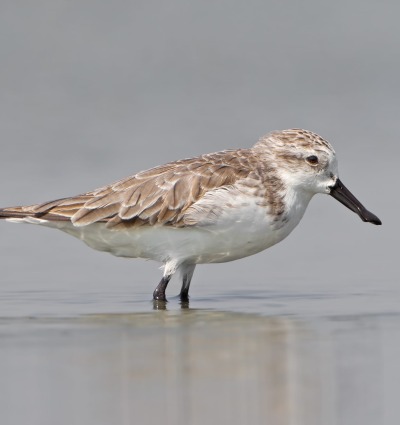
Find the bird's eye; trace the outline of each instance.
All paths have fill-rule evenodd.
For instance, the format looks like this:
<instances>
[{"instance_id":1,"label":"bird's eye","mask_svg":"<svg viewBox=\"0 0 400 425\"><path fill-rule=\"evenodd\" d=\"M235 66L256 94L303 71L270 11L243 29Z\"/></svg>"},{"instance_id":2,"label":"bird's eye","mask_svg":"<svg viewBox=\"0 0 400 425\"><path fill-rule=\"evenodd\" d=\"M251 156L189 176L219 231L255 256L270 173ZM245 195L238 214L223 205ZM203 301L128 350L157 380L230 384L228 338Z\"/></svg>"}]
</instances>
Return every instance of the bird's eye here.
<instances>
[{"instance_id":1,"label":"bird's eye","mask_svg":"<svg viewBox=\"0 0 400 425\"><path fill-rule=\"evenodd\" d=\"M317 165L319 161L317 156L313 155L306 157L306 161L311 165Z\"/></svg>"}]
</instances>

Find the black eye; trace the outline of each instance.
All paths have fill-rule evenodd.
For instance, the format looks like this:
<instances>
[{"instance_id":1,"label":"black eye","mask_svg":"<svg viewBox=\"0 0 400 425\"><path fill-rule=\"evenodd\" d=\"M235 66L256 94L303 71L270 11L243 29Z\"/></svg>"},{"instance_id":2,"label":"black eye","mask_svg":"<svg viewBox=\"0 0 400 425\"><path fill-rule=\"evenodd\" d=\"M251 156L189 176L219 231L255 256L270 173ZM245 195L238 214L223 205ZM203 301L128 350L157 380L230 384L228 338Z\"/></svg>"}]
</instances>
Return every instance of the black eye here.
<instances>
[{"instance_id":1,"label":"black eye","mask_svg":"<svg viewBox=\"0 0 400 425\"><path fill-rule=\"evenodd\" d=\"M306 157L306 161L311 165L317 165L319 161L317 156L313 155Z\"/></svg>"}]
</instances>

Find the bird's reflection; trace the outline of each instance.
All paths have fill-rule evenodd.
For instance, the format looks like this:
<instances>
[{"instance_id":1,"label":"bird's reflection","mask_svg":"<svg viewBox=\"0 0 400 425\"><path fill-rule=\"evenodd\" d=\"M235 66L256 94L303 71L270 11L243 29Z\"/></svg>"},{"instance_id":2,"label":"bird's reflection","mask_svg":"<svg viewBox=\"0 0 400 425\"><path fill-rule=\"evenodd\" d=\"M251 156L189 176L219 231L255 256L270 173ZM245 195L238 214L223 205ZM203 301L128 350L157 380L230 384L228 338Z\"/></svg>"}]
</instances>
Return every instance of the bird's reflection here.
<instances>
[{"instance_id":1,"label":"bird's reflection","mask_svg":"<svg viewBox=\"0 0 400 425\"><path fill-rule=\"evenodd\" d=\"M167 300L152 300L153 304L153 310L164 310L168 311L168 310L167 306L168 302ZM182 310L191 308L190 307L188 298L187 300L179 300L180 305Z\"/></svg>"},{"instance_id":2,"label":"bird's reflection","mask_svg":"<svg viewBox=\"0 0 400 425\"><path fill-rule=\"evenodd\" d=\"M167 310L167 301L165 300L152 300L153 304L153 310Z\"/></svg>"}]
</instances>

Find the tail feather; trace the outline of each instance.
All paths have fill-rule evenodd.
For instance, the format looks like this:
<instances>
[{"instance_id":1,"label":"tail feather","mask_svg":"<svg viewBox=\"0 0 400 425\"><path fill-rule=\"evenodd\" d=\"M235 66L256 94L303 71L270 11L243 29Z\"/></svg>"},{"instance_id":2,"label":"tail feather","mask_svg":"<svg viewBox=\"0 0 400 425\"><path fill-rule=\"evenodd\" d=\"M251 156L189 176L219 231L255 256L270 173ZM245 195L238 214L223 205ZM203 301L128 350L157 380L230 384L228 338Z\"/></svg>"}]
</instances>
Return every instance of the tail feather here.
<instances>
[{"instance_id":1,"label":"tail feather","mask_svg":"<svg viewBox=\"0 0 400 425\"><path fill-rule=\"evenodd\" d=\"M33 214L26 211L24 211L24 207L10 207L6 208L1 208L0 211L0 219L15 218L23 218L28 216L32 216Z\"/></svg>"},{"instance_id":2,"label":"tail feather","mask_svg":"<svg viewBox=\"0 0 400 425\"><path fill-rule=\"evenodd\" d=\"M52 214L49 212L39 212L35 211L34 206L18 206L15 207L0 208L0 220L3 219L9 220L16 219L15 221L19 221L19 220L32 218L33 219L39 219L53 221L69 221L69 218L58 215Z\"/></svg>"}]
</instances>

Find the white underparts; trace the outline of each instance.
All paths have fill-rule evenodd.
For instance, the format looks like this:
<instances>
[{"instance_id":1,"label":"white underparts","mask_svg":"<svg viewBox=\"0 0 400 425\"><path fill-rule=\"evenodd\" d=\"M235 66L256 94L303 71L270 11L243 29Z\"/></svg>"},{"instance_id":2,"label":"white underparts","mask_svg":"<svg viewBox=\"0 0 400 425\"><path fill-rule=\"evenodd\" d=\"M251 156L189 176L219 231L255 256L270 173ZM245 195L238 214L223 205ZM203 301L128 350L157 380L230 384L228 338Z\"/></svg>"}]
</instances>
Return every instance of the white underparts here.
<instances>
[{"instance_id":1,"label":"white underparts","mask_svg":"<svg viewBox=\"0 0 400 425\"><path fill-rule=\"evenodd\" d=\"M183 264L217 263L231 261L257 253L279 242L289 234L301 219L308 202L303 203L291 197L290 201L298 204L300 208L291 208L293 214L287 216L284 222L277 226L276 218L269 215L265 207L259 205L256 198L249 196L241 196L240 199L231 200L230 205L218 210L218 215L212 224L180 228L158 225L111 229L107 228L105 223L95 223L85 226L77 227L68 221L55 222L31 217L12 219L7 220L14 222L24 222L43 225L61 230L81 240L94 249L107 252L119 257L142 258L149 259L161 262L167 265L166 274L172 274Z\"/></svg>"}]
</instances>

